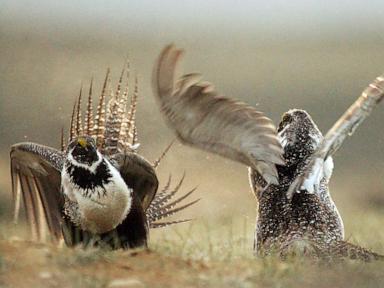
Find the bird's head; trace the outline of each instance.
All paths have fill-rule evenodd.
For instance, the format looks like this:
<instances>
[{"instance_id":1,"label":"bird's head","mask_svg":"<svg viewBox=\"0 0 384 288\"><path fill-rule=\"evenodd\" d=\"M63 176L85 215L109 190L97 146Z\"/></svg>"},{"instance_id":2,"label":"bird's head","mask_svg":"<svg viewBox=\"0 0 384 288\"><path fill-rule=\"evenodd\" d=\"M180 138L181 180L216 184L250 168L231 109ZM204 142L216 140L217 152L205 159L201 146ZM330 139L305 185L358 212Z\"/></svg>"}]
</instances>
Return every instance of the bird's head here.
<instances>
[{"instance_id":1,"label":"bird's head","mask_svg":"<svg viewBox=\"0 0 384 288\"><path fill-rule=\"evenodd\" d=\"M279 123L278 132L279 138L284 150L284 157L288 166L297 163L312 154L321 142L323 138L322 134L310 116L305 110L293 109L283 114L281 122Z\"/></svg>"},{"instance_id":2,"label":"bird's head","mask_svg":"<svg viewBox=\"0 0 384 288\"><path fill-rule=\"evenodd\" d=\"M86 136L77 137L69 143L67 149L67 153L68 157L73 164L80 166L84 165L88 166L92 166L94 163L99 161L100 157L99 153L98 153L95 141L92 137Z\"/></svg>"}]
</instances>

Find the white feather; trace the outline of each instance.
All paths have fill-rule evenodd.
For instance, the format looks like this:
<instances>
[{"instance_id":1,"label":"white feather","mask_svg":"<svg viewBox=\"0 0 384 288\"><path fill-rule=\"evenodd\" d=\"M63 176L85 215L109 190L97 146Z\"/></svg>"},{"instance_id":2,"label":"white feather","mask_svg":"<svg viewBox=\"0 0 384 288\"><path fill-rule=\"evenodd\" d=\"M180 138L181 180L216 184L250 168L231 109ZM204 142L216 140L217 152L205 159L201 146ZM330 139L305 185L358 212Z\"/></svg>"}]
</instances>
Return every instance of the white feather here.
<instances>
[{"instance_id":1,"label":"white feather","mask_svg":"<svg viewBox=\"0 0 384 288\"><path fill-rule=\"evenodd\" d=\"M314 165L311 170L311 172L307 178L304 181L300 189L308 191L310 193L317 193L320 186L320 183L324 178L328 184L332 174L334 166L332 157L328 157L326 161L325 161L321 158L317 158Z\"/></svg>"},{"instance_id":2,"label":"white feather","mask_svg":"<svg viewBox=\"0 0 384 288\"><path fill-rule=\"evenodd\" d=\"M324 163L323 159L319 158L315 159L315 163L311 172L308 176L304 181L302 186L300 188L301 190L305 190L309 192L309 193L313 193L316 191L320 184L320 182L323 177L323 171Z\"/></svg>"},{"instance_id":3,"label":"white feather","mask_svg":"<svg viewBox=\"0 0 384 288\"><path fill-rule=\"evenodd\" d=\"M63 193L72 201L78 204L80 215L79 223L80 222L83 229L95 233L105 233L117 227L126 217L132 205L132 189L128 187L117 169L114 167L105 159L108 169L112 176L109 183L105 184L104 187L97 186L94 190L90 191L82 189L74 183L70 176L66 171L65 164L62 173L62 185ZM84 169L91 171L97 171L93 164Z\"/></svg>"},{"instance_id":4,"label":"white feather","mask_svg":"<svg viewBox=\"0 0 384 288\"><path fill-rule=\"evenodd\" d=\"M285 147L288 143L288 138L287 140L286 134L285 132L288 127L288 124L283 130L278 133L278 139L283 148L285 148Z\"/></svg>"},{"instance_id":5,"label":"white feather","mask_svg":"<svg viewBox=\"0 0 384 288\"><path fill-rule=\"evenodd\" d=\"M334 166L333 158L330 156L329 156L324 163L323 172L325 178L327 182L328 183L332 175Z\"/></svg>"}]
</instances>

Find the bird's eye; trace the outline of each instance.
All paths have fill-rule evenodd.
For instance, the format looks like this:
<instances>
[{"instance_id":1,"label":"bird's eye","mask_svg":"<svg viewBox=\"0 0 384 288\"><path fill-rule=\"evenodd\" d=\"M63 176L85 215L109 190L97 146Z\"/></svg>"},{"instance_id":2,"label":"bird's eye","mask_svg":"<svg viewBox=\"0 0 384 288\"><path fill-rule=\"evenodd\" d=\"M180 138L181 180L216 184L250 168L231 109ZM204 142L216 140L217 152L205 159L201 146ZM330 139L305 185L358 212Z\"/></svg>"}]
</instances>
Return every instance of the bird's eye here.
<instances>
[{"instance_id":1,"label":"bird's eye","mask_svg":"<svg viewBox=\"0 0 384 288\"><path fill-rule=\"evenodd\" d=\"M285 114L282 120L282 122L287 124L291 122L292 120L292 116L289 114Z\"/></svg>"}]
</instances>

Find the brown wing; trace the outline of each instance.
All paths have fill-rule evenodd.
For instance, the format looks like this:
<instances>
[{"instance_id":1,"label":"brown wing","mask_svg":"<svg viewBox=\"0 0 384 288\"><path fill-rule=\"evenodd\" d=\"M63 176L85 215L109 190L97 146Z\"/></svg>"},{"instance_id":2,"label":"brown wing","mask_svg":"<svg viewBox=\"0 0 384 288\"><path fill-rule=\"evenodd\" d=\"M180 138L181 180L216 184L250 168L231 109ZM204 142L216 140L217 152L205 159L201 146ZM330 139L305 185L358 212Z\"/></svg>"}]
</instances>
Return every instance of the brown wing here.
<instances>
[{"instance_id":1,"label":"brown wing","mask_svg":"<svg viewBox=\"0 0 384 288\"><path fill-rule=\"evenodd\" d=\"M308 166L304 173L296 178L288 190L287 195L290 199L294 193L301 190L306 190L310 192L314 192L318 186L319 179L322 179L322 174L324 162L328 157L333 155L340 147L347 136L351 136L355 130L370 114L375 106L380 103L384 96L384 75L378 77L365 89L361 95L348 109L326 134L322 142L317 150L311 158Z\"/></svg>"},{"instance_id":2,"label":"brown wing","mask_svg":"<svg viewBox=\"0 0 384 288\"><path fill-rule=\"evenodd\" d=\"M14 216L17 222L21 200L21 196L23 198L28 222L31 228L32 240L45 241L49 231L55 241L62 239L61 222L63 200L60 189L61 177L61 170L64 159L63 154L58 150L44 146L32 143L20 143L12 146L10 154L11 166L12 188L15 207Z\"/></svg>"},{"instance_id":3,"label":"brown wing","mask_svg":"<svg viewBox=\"0 0 384 288\"><path fill-rule=\"evenodd\" d=\"M150 225L150 228L162 227L178 223L189 221L189 219L185 219L172 221L160 222L158 221L166 219L170 216L191 206L199 201L199 199L183 204L182 202L192 194L196 190L194 189L181 196L177 197L177 193L182 185L184 179L184 175L177 186L173 189L170 188L171 182L171 178L162 190L158 192L158 180L153 166L142 157L134 153L120 153L111 157L112 162L119 170L124 180L130 188L132 187L135 195L141 202L143 210Z\"/></svg>"},{"instance_id":4,"label":"brown wing","mask_svg":"<svg viewBox=\"0 0 384 288\"><path fill-rule=\"evenodd\" d=\"M111 156L112 163L116 166L127 185L132 188L134 192L141 202L143 207L144 211L146 211L156 194L158 187L158 180L154 169L150 163L138 154L132 153L119 153Z\"/></svg>"},{"instance_id":5,"label":"brown wing","mask_svg":"<svg viewBox=\"0 0 384 288\"><path fill-rule=\"evenodd\" d=\"M271 120L255 109L243 103L217 95L211 84L200 81L200 74L188 74L175 81L175 69L182 56L182 50L178 49L174 45L169 45L161 53L153 71L153 88L156 96L160 103L161 109L170 127L174 129L178 137L183 143L203 149L245 164L259 171L268 183L277 183L277 172L274 164L284 164L282 158L282 148L277 138L276 130Z\"/></svg>"}]
</instances>

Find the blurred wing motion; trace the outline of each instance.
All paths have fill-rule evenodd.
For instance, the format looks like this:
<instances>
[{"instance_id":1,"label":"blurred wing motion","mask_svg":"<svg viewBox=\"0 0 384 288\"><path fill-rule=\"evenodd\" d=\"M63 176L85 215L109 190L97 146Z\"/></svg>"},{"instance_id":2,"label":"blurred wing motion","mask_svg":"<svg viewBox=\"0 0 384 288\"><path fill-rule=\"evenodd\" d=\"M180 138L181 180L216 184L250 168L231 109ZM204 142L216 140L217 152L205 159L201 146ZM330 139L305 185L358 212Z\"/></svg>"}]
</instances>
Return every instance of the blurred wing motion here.
<instances>
[{"instance_id":1,"label":"blurred wing motion","mask_svg":"<svg viewBox=\"0 0 384 288\"><path fill-rule=\"evenodd\" d=\"M48 231L56 241L60 240L62 235L61 226L61 222L63 202L61 191L61 171L64 158L63 153L55 149L32 143L20 143L12 146L10 154L11 166L12 188L15 208L14 215L15 222L17 222L20 208L21 196L23 199L28 223L31 229L31 236L32 240L44 241Z\"/></svg>"},{"instance_id":2,"label":"blurred wing motion","mask_svg":"<svg viewBox=\"0 0 384 288\"><path fill-rule=\"evenodd\" d=\"M363 92L361 96L357 99L337 122L333 126L327 133L319 147L311 158L308 166L304 174L298 176L291 185L287 193L287 198L292 198L293 194L302 190L306 190L311 193L316 191L323 176L323 168L324 162L328 157L333 155L340 147L346 137L352 135L356 129L370 114L375 106L380 103L384 96L384 75L383 75L376 78Z\"/></svg>"},{"instance_id":3,"label":"blurred wing motion","mask_svg":"<svg viewBox=\"0 0 384 288\"><path fill-rule=\"evenodd\" d=\"M275 164L284 164L281 156L283 152L282 148L277 138L276 130L271 120L253 108L243 103L217 95L212 85L206 82L201 82L200 74L188 74L175 81L175 71L182 55L182 50L178 49L174 45L169 45L161 53L153 72L153 89L160 103L162 112L165 116L170 127L174 129L178 137L183 143L209 151L250 166L258 171L268 183L278 183L278 177Z\"/></svg>"}]
</instances>

